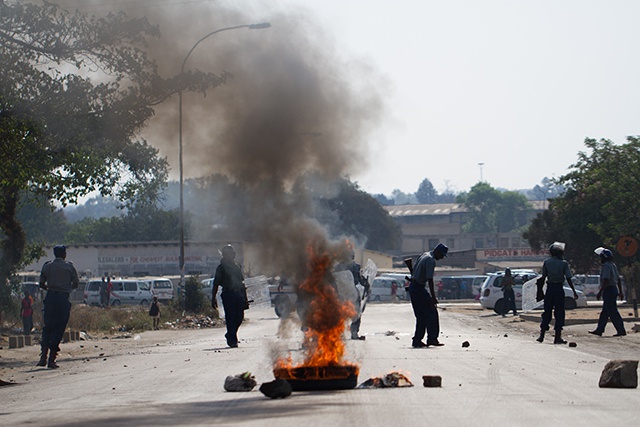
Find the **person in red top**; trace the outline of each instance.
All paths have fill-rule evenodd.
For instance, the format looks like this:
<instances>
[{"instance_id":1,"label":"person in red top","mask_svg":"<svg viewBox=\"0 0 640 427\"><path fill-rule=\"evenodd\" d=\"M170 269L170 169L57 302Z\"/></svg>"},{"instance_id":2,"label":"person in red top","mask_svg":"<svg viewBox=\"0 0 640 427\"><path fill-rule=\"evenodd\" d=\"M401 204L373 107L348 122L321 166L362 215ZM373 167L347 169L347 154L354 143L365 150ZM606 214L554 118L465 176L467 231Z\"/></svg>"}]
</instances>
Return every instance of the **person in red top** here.
<instances>
[{"instance_id":1,"label":"person in red top","mask_svg":"<svg viewBox=\"0 0 640 427\"><path fill-rule=\"evenodd\" d=\"M33 313L33 309L32 307L33 303L33 299L30 295L26 290L24 293L24 297L21 302L22 307L21 312L23 323L23 331L24 335L30 335L31 331L33 327L33 319L32 317Z\"/></svg>"},{"instance_id":2,"label":"person in red top","mask_svg":"<svg viewBox=\"0 0 640 427\"><path fill-rule=\"evenodd\" d=\"M107 308L110 307L110 297L112 292L113 286L112 282L111 281L111 277L108 276L107 279L107 287L106 302L106 306Z\"/></svg>"}]
</instances>

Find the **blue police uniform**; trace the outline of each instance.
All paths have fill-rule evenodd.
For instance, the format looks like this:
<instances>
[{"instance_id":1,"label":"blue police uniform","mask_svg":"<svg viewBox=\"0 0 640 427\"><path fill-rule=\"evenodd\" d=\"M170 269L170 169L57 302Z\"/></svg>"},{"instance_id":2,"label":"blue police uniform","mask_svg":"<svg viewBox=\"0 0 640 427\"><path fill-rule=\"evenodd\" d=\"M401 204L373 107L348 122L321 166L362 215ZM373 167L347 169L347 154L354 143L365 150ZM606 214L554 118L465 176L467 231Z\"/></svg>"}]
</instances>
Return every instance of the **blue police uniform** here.
<instances>
[{"instance_id":1,"label":"blue police uniform","mask_svg":"<svg viewBox=\"0 0 640 427\"><path fill-rule=\"evenodd\" d=\"M508 312L512 310L514 315L517 315L517 312L515 300L515 293L513 287L514 283L515 283L513 278L511 275L507 276L506 273L502 280L503 294L503 303L501 313L504 318Z\"/></svg>"},{"instance_id":2,"label":"blue police uniform","mask_svg":"<svg viewBox=\"0 0 640 427\"><path fill-rule=\"evenodd\" d=\"M214 294L211 296L215 302L217 288L222 287L221 297L225 313L225 320L227 331L225 335L226 340L229 347L237 347L238 343L237 331L244 319L244 311L248 306L243 274L241 265L233 260L222 258L220 265L216 269L213 285Z\"/></svg>"},{"instance_id":3,"label":"blue police uniform","mask_svg":"<svg viewBox=\"0 0 640 427\"><path fill-rule=\"evenodd\" d=\"M555 320L554 328L556 332L562 331L565 321L565 298L563 286L565 279L571 279L572 276L568 262L560 257L554 256L544 260L542 271L543 276L547 277L547 289L544 298L544 310L540 327L542 332L549 330L549 325L552 318L552 312Z\"/></svg>"},{"instance_id":4,"label":"blue police uniform","mask_svg":"<svg viewBox=\"0 0 640 427\"><path fill-rule=\"evenodd\" d=\"M433 299L427 288L428 278L433 280L436 262L432 251L423 253L419 258L415 267L414 267L409 289L412 307L416 318L416 323L415 332L413 338L413 347L420 347L426 331L427 337L427 345L438 342L439 330L439 318L437 310L433 303Z\"/></svg>"},{"instance_id":5,"label":"blue police uniform","mask_svg":"<svg viewBox=\"0 0 640 427\"><path fill-rule=\"evenodd\" d=\"M597 335L601 335L604 331L608 320L611 319L618 335L626 335L622 318L617 308L616 302L618 295L617 285L619 280L619 273L616 265L611 260L607 260L602 264L600 274L600 284L602 293L603 307L601 312L596 330L592 332ZM604 279L609 279L606 287Z\"/></svg>"},{"instance_id":6,"label":"blue police uniform","mask_svg":"<svg viewBox=\"0 0 640 427\"><path fill-rule=\"evenodd\" d=\"M47 290L43 305L43 317L44 323L42 331L41 350L41 359L37 366L47 366L51 368L57 368L55 361L57 355L60 350L59 345L62 339L70 316L71 304L69 300L69 295L72 290L78 287L79 281L77 271L71 262L65 261L66 253L66 248L59 246L54 247L55 260L44 263L40 277L40 286ZM49 357L47 363L47 352L50 352Z\"/></svg>"}]
</instances>

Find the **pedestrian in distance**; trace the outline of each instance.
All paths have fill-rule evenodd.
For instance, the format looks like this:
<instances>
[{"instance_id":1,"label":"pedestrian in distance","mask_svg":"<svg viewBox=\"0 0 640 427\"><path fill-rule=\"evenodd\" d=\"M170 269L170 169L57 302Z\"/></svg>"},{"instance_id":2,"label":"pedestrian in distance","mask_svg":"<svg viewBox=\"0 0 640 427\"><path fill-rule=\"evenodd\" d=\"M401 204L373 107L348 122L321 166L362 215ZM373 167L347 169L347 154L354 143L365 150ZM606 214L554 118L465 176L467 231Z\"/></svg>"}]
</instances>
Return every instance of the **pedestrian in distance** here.
<instances>
[{"instance_id":1,"label":"pedestrian in distance","mask_svg":"<svg viewBox=\"0 0 640 427\"><path fill-rule=\"evenodd\" d=\"M159 305L158 298L157 296L153 296L153 298L149 311L149 315L153 320L153 330L159 330L160 314L160 309Z\"/></svg>"},{"instance_id":2,"label":"pedestrian in distance","mask_svg":"<svg viewBox=\"0 0 640 427\"><path fill-rule=\"evenodd\" d=\"M398 285L396 281L395 280L391 282L391 302L396 303L399 301L398 294L397 296Z\"/></svg>"},{"instance_id":3,"label":"pedestrian in distance","mask_svg":"<svg viewBox=\"0 0 640 427\"><path fill-rule=\"evenodd\" d=\"M106 308L109 308L110 306L110 298L112 293L113 287L113 285L111 281L111 277L107 275L106 295L106 300L105 304Z\"/></svg>"},{"instance_id":4,"label":"pedestrian in distance","mask_svg":"<svg viewBox=\"0 0 640 427\"><path fill-rule=\"evenodd\" d=\"M552 316L555 318L554 328L555 332L554 344L565 344L568 342L562 339L562 331L565 321L565 299L563 286L565 279L573 291L574 299L578 299L578 295L572 282L572 275L570 269L569 263L563 259L564 254L565 244L561 242L555 242L549 247L550 257L544 260L542 270L542 276L538 279L541 288L546 279L547 288L544 294L544 310L540 327L540 334L536 341L543 342L547 330L548 332Z\"/></svg>"},{"instance_id":5,"label":"pedestrian in distance","mask_svg":"<svg viewBox=\"0 0 640 427\"><path fill-rule=\"evenodd\" d=\"M238 341L237 332L244 319L244 311L249 307L241 264L235 261L236 252L233 246L229 244L221 249L222 259L216 270L214 277L211 303L214 310L218 310L216 297L219 288L222 288L221 297L225 314L226 332L225 336L228 346L232 348L238 347Z\"/></svg>"},{"instance_id":6,"label":"pedestrian in distance","mask_svg":"<svg viewBox=\"0 0 640 427\"><path fill-rule=\"evenodd\" d=\"M412 270L412 274L409 289L412 307L416 318L415 332L412 341L413 348L422 348L430 346L442 346L438 339L440 331L437 307L438 301L435 295L434 282L433 278L435 270L436 261L442 259L447 256L448 247L440 242L432 251L423 253L419 258L415 266ZM427 335L426 343L422 341L425 335L425 331Z\"/></svg>"},{"instance_id":7,"label":"pedestrian in distance","mask_svg":"<svg viewBox=\"0 0 640 427\"><path fill-rule=\"evenodd\" d=\"M106 308L108 304L109 299L108 295L109 295L107 287L107 276L103 276L105 277L102 277L100 286L99 290L100 298L100 306L104 308Z\"/></svg>"},{"instance_id":8,"label":"pedestrian in distance","mask_svg":"<svg viewBox=\"0 0 640 427\"><path fill-rule=\"evenodd\" d=\"M44 322L42 330L41 348L40 359L36 366L46 366L53 369L60 367L55 361L60 350L59 345L61 341L69 319L71 308L69 297L70 292L78 287L79 281L77 272L72 263L66 260L67 253L66 247L58 245L53 248L55 259L47 262L43 265L39 280L40 288L47 291L44 300L43 314Z\"/></svg>"},{"instance_id":9,"label":"pedestrian in distance","mask_svg":"<svg viewBox=\"0 0 640 427\"><path fill-rule=\"evenodd\" d=\"M506 268L501 284L503 293L502 317L506 317L506 313L512 310L515 317L518 313L516 308L514 287L515 281L512 275L510 268Z\"/></svg>"},{"instance_id":10,"label":"pedestrian in distance","mask_svg":"<svg viewBox=\"0 0 640 427\"><path fill-rule=\"evenodd\" d=\"M588 332L591 334L602 336L609 318L617 331L614 336L625 336L626 332L622 318L617 308L616 301L619 294L621 300L624 298L622 290L621 279L616 265L613 259L613 253L608 249L600 247L594 251L599 257L601 262L600 279L600 285L598 293L596 297L603 300L603 306L601 311L596 329Z\"/></svg>"},{"instance_id":11,"label":"pedestrian in distance","mask_svg":"<svg viewBox=\"0 0 640 427\"><path fill-rule=\"evenodd\" d=\"M33 328L33 299L27 290L24 293L24 297L21 301L21 315L23 323L23 335L30 335Z\"/></svg>"}]
</instances>

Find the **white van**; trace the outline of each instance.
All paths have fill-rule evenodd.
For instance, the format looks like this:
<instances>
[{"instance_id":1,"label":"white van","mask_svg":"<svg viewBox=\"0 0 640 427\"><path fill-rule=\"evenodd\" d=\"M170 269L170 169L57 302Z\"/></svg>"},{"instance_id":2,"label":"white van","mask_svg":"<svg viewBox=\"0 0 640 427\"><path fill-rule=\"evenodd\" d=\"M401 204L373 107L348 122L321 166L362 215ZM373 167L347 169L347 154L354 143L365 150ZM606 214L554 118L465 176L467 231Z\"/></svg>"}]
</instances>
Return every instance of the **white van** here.
<instances>
[{"instance_id":1,"label":"white van","mask_svg":"<svg viewBox=\"0 0 640 427\"><path fill-rule=\"evenodd\" d=\"M371 286L370 293L368 297L369 301L392 301L392 294L391 296L393 282L397 284L396 294L399 300L404 300L408 299L408 294L405 289L405 280L404 276L399 275L395 277L391 275L383 275L373 279Z\"/></svg>"},{"instance_id":2,"label":"white van","mask_svg":"<svg viewBox=\"0 0 640 427\"><path fill-rule=\"evenodd\" d=\"M129 304L146 306L150 304L153 296L147 282L129 279L111 279L112 289L109 302L110 306L119 306L123 304ZM100 306L100 287L102 283L101 278L90 280L87 284L84 291L84 303L88 305Z\"/></svg>"},{"instance_id":3,"label":"white van","mask_svg":"<svg viewBox=\"0 0 640 427\"><path fill-rule=\"evenodd\" d=\"M152 294L157 297L159 301L163 302L167 302L173 300L174 296L174 287L172 282L170 279L163 277L144 277L137 279L147 283Z\"/></svg>"}]
</instances>

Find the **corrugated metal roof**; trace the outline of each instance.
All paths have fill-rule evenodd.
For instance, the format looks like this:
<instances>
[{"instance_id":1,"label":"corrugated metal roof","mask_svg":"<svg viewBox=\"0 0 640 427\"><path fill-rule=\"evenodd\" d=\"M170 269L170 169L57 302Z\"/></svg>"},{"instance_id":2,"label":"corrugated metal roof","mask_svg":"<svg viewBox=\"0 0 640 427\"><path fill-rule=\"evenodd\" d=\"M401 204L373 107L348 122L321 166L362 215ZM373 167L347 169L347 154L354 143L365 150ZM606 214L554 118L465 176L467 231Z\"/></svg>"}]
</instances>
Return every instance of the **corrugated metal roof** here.
<instances>
[{"instance_id":1,"label":"corrugated metal roof","mask_svg":"<svg viewBox=\"0 0 640 427\"><path fill-rule=\"evenodd\" d=\"M452 213L459 213L468 212L468 210L463 204L451 203L449 204L421 204L399 205L383 206L390 216L395 217L415 216L438 215L448 215ZM533 211L542 211L548 207L548 201L528 201Z\"/></svg>"}]
</instances>

